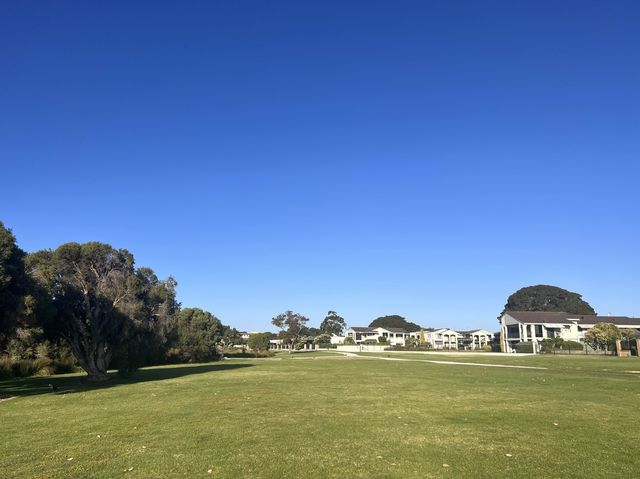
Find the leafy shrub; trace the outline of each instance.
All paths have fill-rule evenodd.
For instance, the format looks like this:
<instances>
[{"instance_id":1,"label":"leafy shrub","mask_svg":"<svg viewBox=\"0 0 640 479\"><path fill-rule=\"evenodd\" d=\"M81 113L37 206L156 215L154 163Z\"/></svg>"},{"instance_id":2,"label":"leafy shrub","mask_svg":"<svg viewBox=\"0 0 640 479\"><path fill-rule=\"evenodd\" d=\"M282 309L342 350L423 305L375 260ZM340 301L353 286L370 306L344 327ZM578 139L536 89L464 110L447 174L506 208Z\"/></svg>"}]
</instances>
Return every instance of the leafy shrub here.
<instances>
[{"instance_id":1,"label":"leafy shrub","mask_svg":"<svg viewBox=\"0 0 640 479\"><path fill-rule=\"evenodd\" d=\"M562 344L562 349L565 350L581 351L584 350L584 346L582 343L575 341L569 341L565 340Z\"/></svg>"},{"instance_id":2,"label":"leafy shrub","mask_svg":"<svg viewBox=\"0 0 640 479\"><path fill-rule=\"evenodd\" d=\"M378 341L375 339L367 339L363 341L363 344L368 345L374 345L378 344Z\"/></svg>"},{"instance_id":3,"label":"leafy shrub","mask_svg":"<svg viewBox=\"0 0 640 479\"><path fill-rule=\"evenodd\" d=\"M65 358L51 359L46 357L34 359L21 359L13 360L8 356L2 356L0 359L0 378L5 379L16 377L26 377L35 375L44 376L74 372L78 370L74 358Z\"/></svg>"},{"instance_id":4,"label":"leafy shrub","mask_svg":"<svg viewBox=\"0 0 640 479\"><path fill-rule=\"evenodd\" d=\"M387 344L387 338L383 336L379 336L378 339L378 343L383 344Z\"/></svg>"},{"instance_id":5,"label":"leafy shrub","mask_svg":"<svg viewBox=\"0 0 640 479\"><path fill-rule=\"evenodd\" d=\"M555 343L554 339L548 338L544 339L540 342L540 348L541 352L548 353L549 353L553 352L555 347Z\"/></svg>"},{"instance_id":6,"label":"leafy shrub","mask_svg":"<svg viewBox=\"0 0 640 479\"><path fill-rule=\"evenodd\" d=\"M427 351L432 349L432 348L431 344L427 343L426 343L422 345L405 346L397 345L392 345L392 346L388 348L388 350L395 351Z\"/></svg>"},{"instance_id":7,"label":"leafy shrub","mask_svg":"<svg viewBox=\"0 0 640 479\"><path fill-rule=\"evenodd\" d=\"M529 342L520 342L515 345L516 352L520 353L533 353L533 343Z\"/></svg>"},{"instance_id":8,"label":"leafy shrub","mask_svg":"<svg viewBox=\"0 0 640 479\"><path fill-rule=\"evenodd\" d=\"M12 378L13 376L12 362L9 356L0 356L0 379L5 379Z\"/></svg>"},{"instance_id":9,"label":"leafy shrub","mask_svg":"<svg viewBox=\"0 0 640 479\"><path fill-rule=\"evenodd\" d=\"M350 336L348 336L344 339L343 344L346 345L354 345L355 343L354 339Z\"/></svg>"},{"instance_id":10,"label":"leafy shrub","mask_svg":"<svg viewBox=\"0 0 640 479\"><path fill-rule=\"evenodd\" d=\"M225 359L226 358L269 358L275 356L275 352L269 350L265 351L256 351L250 352L239 350L234 350L236 351L231 351L224 354Z\"/></svg>"},{"instance_id":11,"label":"leafy shrub","mask_svg":"<svg viewBox=\"0 0 640 479\"><path fill-rule=\"evenodd\" d=\"M483 351L487 352L491 352L493 349L491 345L490 344L486 344L480 349Z\"/></svg>"}]
</instances>

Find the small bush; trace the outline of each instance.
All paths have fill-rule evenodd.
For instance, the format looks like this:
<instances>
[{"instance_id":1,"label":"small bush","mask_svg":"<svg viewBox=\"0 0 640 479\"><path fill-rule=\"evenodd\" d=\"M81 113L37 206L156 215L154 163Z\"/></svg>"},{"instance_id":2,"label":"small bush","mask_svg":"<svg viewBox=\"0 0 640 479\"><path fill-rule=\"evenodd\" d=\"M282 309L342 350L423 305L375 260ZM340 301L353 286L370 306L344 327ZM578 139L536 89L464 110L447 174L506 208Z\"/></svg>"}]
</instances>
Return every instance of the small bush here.
<instances>
[{"instance_id":1,"label":"small bush","mask_svg":"<svg viewBox=\"0 0 640 479\"><path fill-rule=\"evenodd\" d=\"M269 351L248 352L240 350L231 351L224 354L224 358L269 358L275 356L275 352L268 350Z\"/></svg>"},{"instance_id":2,"label":"small bush","mask_svg":"<svg viewBox=\"0 0 640 479\"><path fill-rule=\"evenodd\" d=\"M23 359L13 360L8 356L2 356L0 359L0 379L7 379L17 377L26 377L35 375L40 376L46 376L56 374L62 374L74 372L78 370L74 358L62 356L56 359L52 359L45 357L40 357L36 359Z\"/></svg>"},{"instance_id":3,"label":"small bush","mask_svg":"<svg viewBox=\"0 0 640 479\"><path fill-rule=\"evenodd\" d=\"M480 349L483 351L488 352L492 352L493 349L491 345L490 344L486 344Z\"/></svg>"},{"instance_id":4,"label":"small bush","mask_svg":"<svg viewBox=\"0 0 640 479\"><path fill-rule=\"evenodd\" d=\"M565 340L562 344L561 348L564 350L576 351L580 351L584 350L584 346L582 343L575 341L569 341Z\"/></svg>"},{"instance_id":5,"label":"small bush","mask_svg":"<svg viewBox=\"0 0 640 479\"><path fill-rule=\"evenodd\" d=\"M431 344L427 343L426 343L422 345L405 346L397 345L393 345L388 348L388 350L395 351L427 351L432 349L432 348Z\"/></svg>"},{"instance_id":6,"label":"small bush","mask_svg":"<svg viewBox=\"0 0 640 479\"><path fill-rule=\"evenodd\" d=\"M533 353L533 343L529 342L520 342L515 345L516 352L520 353Z\"/></svg>"},{"instance_id":7,"label":"small bush","mask_svg":"<svg viewBox=\"0 0 640 479\"><path fill-rule=\"evenodd\" d=\"M179 363L182 361L183 355L182 351L178 348L174 347L168 349L165 355L165 361L170 364Z\"/></svg>"},{"instance_id":8,"label":"small bush","mask_svg":"<svg viewBox=\"0 0 640 479\"><path fill-rule=\"evenodd\" d=\"M19 377L25 377L30 376L36 373L38 369L38 365L35 360L28 359L18 360L19 361L14 362L14 376Z\"/></svg>"},{"instance_id":9,"label":"small bush","mask_svg":"<svg viewBox=\"0 0 640 479\"><path fill-rule=\"evenodd\" d=\"M12 364L11 360L9 356L0 356L0 379L8 379L13 377L13 371Z\"/></svg>"}]
</instances>

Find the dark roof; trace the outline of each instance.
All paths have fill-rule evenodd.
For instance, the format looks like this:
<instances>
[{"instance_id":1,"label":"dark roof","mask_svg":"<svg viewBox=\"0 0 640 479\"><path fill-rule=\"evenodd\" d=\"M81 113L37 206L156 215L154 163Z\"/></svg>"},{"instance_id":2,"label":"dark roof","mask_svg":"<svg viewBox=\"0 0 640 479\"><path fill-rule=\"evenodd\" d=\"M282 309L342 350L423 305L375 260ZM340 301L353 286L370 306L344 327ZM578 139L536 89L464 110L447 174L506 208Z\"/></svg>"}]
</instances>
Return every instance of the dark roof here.
<instances>
[{"instance_id":1,"label":"dark roof","mask_svg":"<svg viewBox=\"0 0 640 479\"><path fill-rule=\"evenodd\" d=\"M349 328L356 332L375 332L376 328L370 327L353 327ZM381 328L394 333L409 333L404 329L400 328L386 327L381 327Z\"/></svg>"},{"instance_id":2,"label":"dark roof","mask_svg":"<svg viewBox=\"0 0 640 479\"><path fill-rule=\"evenodd\" d=\"M506 311L505 313L524 324L546 324L550 323L567 324L574 324L572 323L593 325L599 323L611 323L620 326L635 326L640 325L640 318L635 318L620 316L579 315L562 312L543 312L521 311Z\"/></svg>"},{"instance_id":3,"label":"dark roof","mask_svg":"<svg viewBox=\"0 0 640 479\"><path fill-rule=\"evenodd\" d=\"M386 327L381 327L384 329L391 332L398 333L407 333L407 331L406 330L402 328Z\"/></svg>"}]
</instances>

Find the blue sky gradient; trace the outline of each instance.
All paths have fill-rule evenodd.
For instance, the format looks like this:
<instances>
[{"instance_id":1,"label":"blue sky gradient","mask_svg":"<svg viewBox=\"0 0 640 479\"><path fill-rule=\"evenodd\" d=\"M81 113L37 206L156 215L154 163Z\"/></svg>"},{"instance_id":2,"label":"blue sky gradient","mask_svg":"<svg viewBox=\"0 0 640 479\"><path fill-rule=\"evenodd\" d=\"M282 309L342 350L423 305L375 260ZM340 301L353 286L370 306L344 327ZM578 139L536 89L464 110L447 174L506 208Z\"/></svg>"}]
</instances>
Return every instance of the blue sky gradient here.
<instances>
[{"instance_id":1,"label":"blue sky gradient","mask_svg":"<svg viewBox=\"0 0 640 479\"><path fill-rule=\"evenodd\" d=\"M266 330L273 316L289 308L309 316L316 326L330 309L338 311L352 325L365 325L381 314L399 314L425 326L496 329L496 318L509 294L524 286L545 282L582 293L600 314L640 315L639 205L640 154L640 3L631 1L597 2L444 2L51 2L14 1L0 3L0 219L14 231L23 250L54 248L65 242L99 240L132 250L139 265L149 265L162 276L175 275L182 305L203 307L238 329Z\"/></svg>"}]
</instances>

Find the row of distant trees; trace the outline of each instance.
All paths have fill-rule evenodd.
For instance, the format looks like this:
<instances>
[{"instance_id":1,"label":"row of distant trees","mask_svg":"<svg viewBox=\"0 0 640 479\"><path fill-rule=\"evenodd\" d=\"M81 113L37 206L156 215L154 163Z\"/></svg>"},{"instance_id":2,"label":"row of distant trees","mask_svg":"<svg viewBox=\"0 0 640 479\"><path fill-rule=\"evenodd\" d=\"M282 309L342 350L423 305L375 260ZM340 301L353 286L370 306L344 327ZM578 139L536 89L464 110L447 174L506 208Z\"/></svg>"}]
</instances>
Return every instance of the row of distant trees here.
<instances>
[{"instance_id":1,"label":"row of distant trees","mask_svg":"<svg viewBox=\"0 0 640 479\"><path fill-rule=\"evenodd\" d=\"M64 244L54 250L43 250L28 254L19 248L13 233L0 222L0 356L6 352L15 360L47 359L56 364L68 364L71 357L85 371L92 382L106 380L108 368L117 368L122 375L129 375L143 365L182 361L205 361L218 359L222 352L245 342L240 332L224 324L211 313L199 308L182 308L176 299L177 282L172 276L161 280L150 267L136 267L134 257L129 251L98 242ZM346 326L345 320L334 311L329 311L319 328L309 328L307 316L287 311L273 318L272 323L280 329L279 337L293 349L312 336L319 342L329 342L332 334L342 334ZM255 351L265 351L274 335L270 333L251 334L247 345Z\"/></svg>"}]
</instances>

